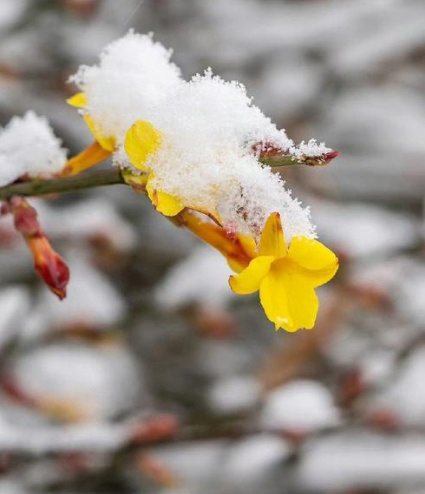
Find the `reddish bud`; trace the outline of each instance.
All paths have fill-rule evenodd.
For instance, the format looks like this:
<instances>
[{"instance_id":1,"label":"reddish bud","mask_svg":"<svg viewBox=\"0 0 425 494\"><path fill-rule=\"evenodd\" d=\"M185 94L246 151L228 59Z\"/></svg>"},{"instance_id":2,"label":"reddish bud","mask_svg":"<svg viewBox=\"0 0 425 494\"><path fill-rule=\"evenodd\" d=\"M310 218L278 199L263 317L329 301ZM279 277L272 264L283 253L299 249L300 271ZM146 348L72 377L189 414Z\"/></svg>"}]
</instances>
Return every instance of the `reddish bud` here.
<instances>
[{"instance_id":1,"label":"reddish bud","mask_svg":"<svg viewBox=\"0 0 425 494\"><path fill-rule=\"evenodd\" d=\"M35 270L43 280L51 291L62 300L66 295L66 287L69 281L69 270L64 260L55 252L43 231L38 221L36 210L32 207L23 199L19 197L13 197L8 202L9 210L13 214L15 227L23 236L33 257Z\"/></svg>"},{"instance_id":2,"label":"reddish bud","mask_svg":"<svg viewBox=\"0 0 425 494\"><path fill-rule=\"evenodd\" d=\"M35 261L34 267L36 271L52 292L56 294L61 301L66 295L66 287L69 281L69 269L65 262L52 248L47 238L45 236L32 239L28 244Z\"/></svg>"},{"instance_id":3,"label":"reddish bud","mask_svg":"<svg viewBox=\"0 0 425 494\"><path fill-rule=\"evenodd\" d=\"M328 153L325 153L322 158L329 162L330 161L336 158L340 155L340 152L338 151L332 151Z\"/></svg>"},{"instance_id":4,"label":"reddish bud","mask_svg":"<svg viewBox=\"0 0 425 494\"><path fill-rule=\"evenodd\" d=\"M146 419L137 427L133 434L132 439L133 443L160 442L173 436L178 431L178 420L173 416L166 414Z\"/></svg>"},{"instance_id":5,"label":"reddish bud","mask_svg":"<svg viewBox=\"0 0 425 494\"><path fill-rule=\"evenodd\" d=\"M324 166L330 163L334 159L339 156L339 152L333 150L318 156L311 156L302 154L298 158L288 153L288 151L277 147L270 143L266 142L267 143L257 143L252 146L252 151L258 156L260 160L271 166L282 166L298 164L304 164L310 166Z\"/></svg>"}]
</instances>

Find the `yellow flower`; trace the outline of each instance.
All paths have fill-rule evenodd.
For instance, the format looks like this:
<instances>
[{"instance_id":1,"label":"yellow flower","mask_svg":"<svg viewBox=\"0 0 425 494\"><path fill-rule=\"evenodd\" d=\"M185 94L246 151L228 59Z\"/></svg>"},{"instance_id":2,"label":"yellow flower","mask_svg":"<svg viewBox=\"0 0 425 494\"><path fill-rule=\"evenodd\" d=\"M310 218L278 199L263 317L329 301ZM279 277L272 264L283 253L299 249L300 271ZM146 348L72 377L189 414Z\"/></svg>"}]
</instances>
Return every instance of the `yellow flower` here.
<instances>
[{"instance_id":1,"label":"yellow flower","mask_svg":"<svg viewBox=\"0 0 425 494\"><path fill-rule=\"evenodd\" d=\"M105 136L100 132L99 127L88 113L84 113L83 117L89 129L95 138L95 142L80 153L69 160L60 175L61 176L66 176L75 175L93 166L110 157L116 146L116 139L113 137L109 137ZM67 100L69 105L79 108L85 108L87 105L87 99L84 93L78 93Z\"/></svg>"},{"instance_id":2,"label":"yellow flower","mask_svg":"<svg viewBox=\"0 0 425 494\"><path fill-rule=\"evenodd\" d=\"M114 151L116 144L116 140L114 136L105 136L100 130L99 126L88 113L85 112L83 117L87 126L99 144L105 151L112 152ZM67 100L67 103L72 106L79 108L85 108L88 103L87 98L85 94L81 92L76 94Z\"/></svg>"},{"instance_id":3,"label":"yellow flower","mask_svg":"<svg viewBox=\"0 0 425 494\"><path fill-rule=\"evenodd\" d=\"M153 184L155 176L151 169L146 166L146 162L149 156L156 153L160 147L162 138L161 133L149 122L140 120L134 123L127 133L124 142L124 147L130 161L135 168L147 173L146 190L148 196L157 210L166 216L174 216L183 210L184 206L183 202L178 198L155 188Z\"/></svg>"},{"instance_id":4,"label":"yellow flower","mask_svg":"<svg viewBox=\"0 0 425 494\"><path fill-rule=\"evenodd\" d=\"M229 278L229 284L234 292L240 294L250 294L259 290L261 303L269 320L274 323L276 329L283 329L292 332L302 328L310 329L314 326L319 304L314 289L330 280L335 274L338 268L338 260L332 251L319 242L304 236L298 236L293 238L288 250L285 244L279 213L272 213L267 220L259 242L259 253L242 272Z\"/></svg>"}]
</instances>

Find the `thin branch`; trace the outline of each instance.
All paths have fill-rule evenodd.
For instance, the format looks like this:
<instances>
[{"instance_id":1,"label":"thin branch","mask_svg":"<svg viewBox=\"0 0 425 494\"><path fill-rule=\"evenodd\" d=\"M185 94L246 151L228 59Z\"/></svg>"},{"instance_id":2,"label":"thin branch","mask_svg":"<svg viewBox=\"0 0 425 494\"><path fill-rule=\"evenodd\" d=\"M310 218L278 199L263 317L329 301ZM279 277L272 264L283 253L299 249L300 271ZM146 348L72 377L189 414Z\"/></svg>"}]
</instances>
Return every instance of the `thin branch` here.
<instances>
[{"instance_id":1,"label":"thin branch","mask_svg":"<svg viewBox=\"0 0 425 494\"><path fill-rule=\"evenodd\" d=\"M118 169L103 171L71 177L47 180L39 180L27 182L16 183L0 188L0 200L6 200L13 196L39 196L51 194L55 194L80 190L94 187L118 184L125 184L123 177Z\"/></svg>"},{"instance_id":2,"label":"thin branch","mask_svg":"<svg viewBox=\"0 0 425 494\"><path fill-rule=\"evenodd\" d=\"M73 177L43 180L38 180L16 183L0 188L0 200L6 200L13 196L38 196L75 191L94 187L118 184L126 184L118 168L112 170L102 171L89 174L84 174ZM336 151L320 157L296 160L291 156L287 155L265 156L260 157L260 161L264 164L271 167L280 167L298 165L322 166L327 164L339 154Z\"/></svg>"}]
</instances>

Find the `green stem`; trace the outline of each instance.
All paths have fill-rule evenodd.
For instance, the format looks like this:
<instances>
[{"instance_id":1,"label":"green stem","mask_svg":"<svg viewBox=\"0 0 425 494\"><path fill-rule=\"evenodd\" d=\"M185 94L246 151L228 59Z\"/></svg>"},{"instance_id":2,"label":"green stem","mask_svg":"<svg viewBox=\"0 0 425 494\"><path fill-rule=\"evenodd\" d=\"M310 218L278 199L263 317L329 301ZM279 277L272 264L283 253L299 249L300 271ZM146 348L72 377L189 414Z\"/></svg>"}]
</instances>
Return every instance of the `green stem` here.
<instances>
[{"instance_id":1,"label":"green stem","mask_svg":"<svg viewBox=\"0 0 425 494\"><path fill-rule=\"evenodd\" d=\"M281 156L269 157L265 157L260 160L262 164L272 167L290 166L302 164L305 164L296 160L290 155L284 155L286 156L279 155Z\"/></svg>"},{"instance_id":2,"label":"green stem","mask_svg":"<svg viewBox=\"0 0 425 494\"><path fill-rule=\"evenodd\" d=\"M123 177L118 169L97 172L70 177L47 180L38 180L27 182L16 183L0 188L0 200L6 200L13 196L39 196L51 194L55 194L74 191L95 187L118 184L125 184Z\"/></svg>"}]
</instances>

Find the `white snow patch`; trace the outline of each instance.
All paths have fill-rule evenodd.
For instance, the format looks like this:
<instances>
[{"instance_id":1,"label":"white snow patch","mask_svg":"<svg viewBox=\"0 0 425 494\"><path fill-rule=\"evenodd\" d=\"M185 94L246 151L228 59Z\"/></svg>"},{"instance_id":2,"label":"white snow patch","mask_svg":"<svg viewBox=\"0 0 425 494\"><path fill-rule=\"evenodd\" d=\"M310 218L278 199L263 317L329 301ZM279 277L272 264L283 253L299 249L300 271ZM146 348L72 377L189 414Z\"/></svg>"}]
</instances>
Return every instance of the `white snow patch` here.
<instances>
[{"instance_id":1,"label":"white snow patch","mask_svg":"<svg viewBox=\"0 0 425 494\"><path fill-rule=\"evenodd\" d=\"M3 451L26 452L34 454L43 454L55 452L70 452L75 451L102 452L113 451L125 443L129 438L135 426L135 422L130 420L116 424L112 424L105 422L97 422L82 424L54 426L50 425L27 426L14 424L8 421L5 416L0 415L0 446Z\"/></svg>"},{"instance_id":2,"label":"white snow patch","mask_svg":"<svg viewBox=\"0 0 425 494\"><path fill-rule=\"evenodd\" d=\"M243 412L253 408L258 403L260 396L260 384L253 377L237 376L219 379L210 389L208 393L207 399L210 406L216 413L225 414L233 414Z\"/></svg>"},{"instance_id":3,"label":"white snow patch","mask_svg":"<svg viewBox=\"0 0 425 494\"><path fill-rule=\"evenodd\" d=\"M113 417L127 410L133 405L141 385L139 373L130 355L125 349L116 345L112 345L96 348L85 345L71 344L54 344L37 349L22 356L14 364L11 370L12 375L17 381L20 387L31 396L59 400L72 404L82 411L87 420L104 419Z\"/></svg>"},{"instance_id":4,"label":"white snow patch","mask_svg":"<svg viewBox=\"0 0 425 494\"><path fill-rule=\"evenodd\" d=\"M25 288L18 286L9 286L9 287L0 291L0 348L3 348L6 343L11 339L19 335L21 331L21 325L28 314L30 303L30 297L28 292Z\"/></svg>"},{"instance_id":5,"label":"white snow patch","mask_svg":"<svg viewBox=\"0 0 425 494\"><path fill-rule=\"evenodd\" d=\"M194 249L188 257L173 267L155 289L155 300L158 305L169 310L176 309L195 302L213 308L219 308L224 306L233 295L229 288L228 281L231 270L222 255L209 247L203 245Z\"/></svg>"},{"instance_id":6,"label":"white snow patch","mask_svg":"<svg viewBox=\"0 0 425 494\"><path fill-rule=\"evenodd\" d=\"M66 161L66 152L61 146L61 141L54 134L46 118L38 116L29 110L23 117L14 117L0 133L0 186L5 186L25 174L33 178L48 178L61 171Z\"/></svg>"},{"instance_id":7,"label":"white snow patch","mask_svg":"<svg viewBox=\"0 0 425 494\"><path fill-rule=\"evenodd\" d=\"M263 427L273 429L277 428L302 432L308 432L336 425L340 423L340 413L334 404L331 393L321 384L317 382L305 380L296 380L270 393L266 400L264 407L260 416L260 422Z\"/></svg>"},{"instance_id":8,"label":"white snow patch","mask_svg":"<svg viewBox=\"0 0 425 494\"><path fill-rule=\"evenodd\" d=\"M406 214L395 213L376 206L361 204L355 204L345 205L340 203L322 202L314 203L314 219L317 224L323 238L335 248L342 252L358 257L367 256L397 251L414 244L419 234L419 226L415 219Z\"/></svg>"},{"instance_id":9,"label":"white snow patch","mask_svg":"<svg viewBox=\"0 0 425 494\"><path fill-rule=\"evenodd\" d=\"M247 486L254 482L261 481L270 471L275 466L287 458L291 451L289 444L282 439L272 435L264 434L260 434L241 441L230 449L227 454L223 474L225 481L235 483L238 487L243 486Z\"/></svg>"},{"instance_id":10,"label":"white snow patch","mask_svg":"<svg viewBox=\"0 0 425 494\"><path fill-rule=\"evenodd\" d=\"M397 375L393 377L389 385L373 399L370 405L373 408L382 408L391 410L403 424L413 426L417 425L422 426L425 424L425 382L423 377L425 372L425 348L420 348L410 355L402 365Z\"/></svg>"},{"instance_id":11,"label":"white snow patch","mask_svg":"<svg viewBox=\"0 0 425 494\"><path fill-rule=\"evenodd\" d=\"M413 484L425 481L425 465L423 459L425 455L425 441L417 437L404 437L396 438L380 436L356 431L355 433L347 433L316 440L306 445L303 451L296 473L301 486L308 489L328 491L343 491L355 488L371 488L403 486L407 483Z\"/></svg>"},{"instance_id":12,"label":"white snow patch","mask_svg":"<svg viewBox=\"0 0 425 494\"><path fill-rule=\"evenodd\" d=\"M71 272L70 281L67 288L67 296L64 300L60 301L53 297L47 289L43 289L40 300L34 311L41 313L46 327L39 329L43 332L47 327L62 328L69 326L81 324L96 328L111 327L117 324L125 314L125 304L123 298L105 276L91 265L80 253L79 257L74 253L65 256ZM26 336L32 338L38 336L27 331Z\"/></svg>"},{"instance_id":13,"label":"white snow patch","mask_svg":"<svg viewBox=\"0 0 425 494\"><path fill-rule=\"evenodd\" d=\"M126 132L136 120L151 120L152 115L156 108L180 82L180 70L170 61L171 51L165 49L163 45L152 40L152 36L139 34L130 30L125 36L107 45L100 55L100 64L91 66L82 66L75 75L70 78L84 93L88 101L87 110L96 123L102 133L107 136L113 136L122 142Z\"/></svg>"},{"instance_id":14,"label":"white snow patch","mask_svg":"<svg viewBox=\"0 0 425 494\"><path fill-rule=\"evenodd\" d=\"M114 248L120 251L127 251L136 247L137 242L136 233L132 225L121 217L113 203L105 198L98 197L82 201L76 204L70 204L65 207L57 208L49 207L48 203L41 201L33 201L33 205L37 210L41 223L45 231L49 232L49 236L59 238L73 239L80 238L89 239L98 236L106 238Z\"/></svg>"},{"instance_id":15,"label":"white snow patch","mask_svg":"<svg viewBox=\"0 0 425 494\"><path fill-rule=\"evenodd\" d=\"M188 83L181 83L175 93L159 106L151 122L161 132L162 141L159 150L148 158L146 166L154 172L155 178L152 183L157 188L182 199L186 205L218 213L225 226L230 229L258 237L270 212L277 212L281 214L287 242L295 235L314 236L314 229L310 221L308 209L303 209L284 187L281 179L258 161L258 153L260 149L276 148L286 152L298 153L284 131L277 128L251 101L242 85L236 82L226 82L208 70L202 75L197 75ZM324 148L311 143L302 147L302 152L320 153Z\"/></svg>"}]
</instances>

